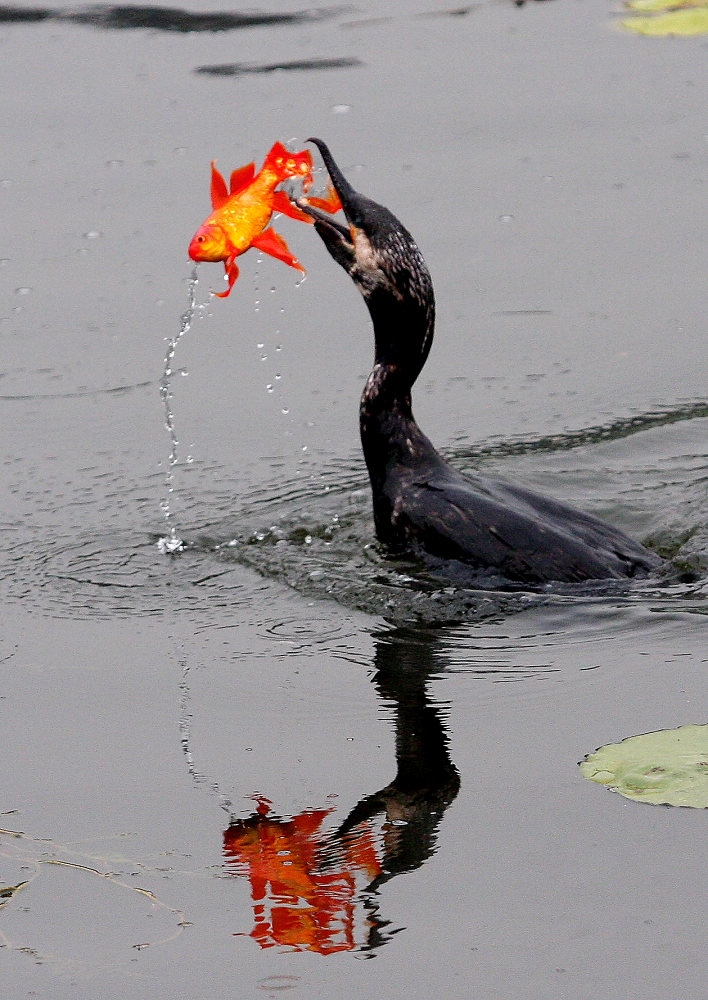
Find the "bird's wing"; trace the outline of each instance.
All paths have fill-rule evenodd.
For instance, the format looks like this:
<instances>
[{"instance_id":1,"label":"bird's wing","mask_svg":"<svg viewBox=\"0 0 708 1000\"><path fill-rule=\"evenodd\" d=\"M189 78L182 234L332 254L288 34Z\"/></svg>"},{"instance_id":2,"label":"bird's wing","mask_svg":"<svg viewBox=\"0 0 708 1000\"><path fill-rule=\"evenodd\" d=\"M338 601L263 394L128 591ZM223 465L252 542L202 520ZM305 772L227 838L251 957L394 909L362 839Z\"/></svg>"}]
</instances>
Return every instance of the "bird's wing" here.
<instances>
[{"instance_id":1,"label":"bird's wing","mask_svg":"<svg viewBox=\"0 0 708 1000\"><path fill-rule=\"evenodd\" d=\"M443 558L453 558L485 569L492 567L510 578L533 582L626 576L626 561L638 557L645 551L630 539L626 539L628 552L621 551L624 538L608 528L602 522L526 490L482 477L468 478L442 475L410 481L399 505L398 516L407 521L409 536L426 550Z\"/></svg>"}]
</instances>

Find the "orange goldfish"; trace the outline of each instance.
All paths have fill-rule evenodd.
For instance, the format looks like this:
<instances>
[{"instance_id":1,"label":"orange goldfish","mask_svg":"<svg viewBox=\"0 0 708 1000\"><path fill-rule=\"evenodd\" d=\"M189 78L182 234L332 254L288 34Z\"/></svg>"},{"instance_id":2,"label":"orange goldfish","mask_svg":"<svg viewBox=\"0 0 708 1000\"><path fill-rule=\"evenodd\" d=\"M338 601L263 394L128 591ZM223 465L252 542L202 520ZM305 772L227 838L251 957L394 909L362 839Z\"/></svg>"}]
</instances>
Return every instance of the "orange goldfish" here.
<instances>
[{"instance_id":1,"label":"orange goldfish","mask_svg":"<svg viewBox=\"0 0 708 1000\"><path fill-rule=\"evenodd\" d=\"M224 262L229 288L215 295L224 298L229 295L239 273L235 259L252 246L305 273L302 263L290 251L284 239L271 228L266 228L275 210L296 220L310 223L314 220L296 207L284 191L276 191L277 185L290 178L301 177L306 192L312 183L312 158L308 149L293 154L277 141L269 152L259 173L255 174L255 164L251 163L232 172L230 180L230 190L212 160L211 200L214 211L198 229L189 246L188 252L191 259L197 262ZM332 190L328 199L312 199L313 203L332 211L337 211Z\"/></svg>"}]
</instances>

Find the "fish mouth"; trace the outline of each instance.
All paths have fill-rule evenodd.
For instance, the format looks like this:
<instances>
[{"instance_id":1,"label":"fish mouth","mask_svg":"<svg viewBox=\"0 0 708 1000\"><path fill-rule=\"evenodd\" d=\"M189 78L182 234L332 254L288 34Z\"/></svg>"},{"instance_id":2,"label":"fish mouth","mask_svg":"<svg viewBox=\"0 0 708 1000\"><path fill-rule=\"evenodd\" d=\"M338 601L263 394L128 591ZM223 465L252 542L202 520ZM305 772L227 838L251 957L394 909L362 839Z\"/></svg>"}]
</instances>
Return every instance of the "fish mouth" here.
<instances>
[{"instance_id":1,"label":"fish mouth","mask_svg":"<svg viewBox=\"0 0 708 1000\"><path fill-rule=\"evenodd\" d=\"M212 262L223 259L221 256L214 256L214 252L212 248L202 240L195 237L190 243L188 250L188 256L195 262Z\"/></svg>"}]
</instances>

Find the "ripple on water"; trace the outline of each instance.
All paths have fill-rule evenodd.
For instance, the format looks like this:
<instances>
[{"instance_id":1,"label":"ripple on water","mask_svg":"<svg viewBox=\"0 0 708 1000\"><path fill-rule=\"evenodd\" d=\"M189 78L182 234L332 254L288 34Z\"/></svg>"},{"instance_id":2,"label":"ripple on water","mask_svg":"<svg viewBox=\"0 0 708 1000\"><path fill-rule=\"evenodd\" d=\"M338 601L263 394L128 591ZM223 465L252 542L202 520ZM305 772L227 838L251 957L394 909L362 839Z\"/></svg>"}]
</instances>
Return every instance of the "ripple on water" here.
<instances>
[{"instance_id":1,"label":"ripple on water","mask_svg":"<svg viewBox=\"0 0 708 1000\"><path fill-rule=\"evenodd\" d=\"M286 587L313 601L326 600L399 624L492 621L538 606L555 607L589 598L618 606L635 601L653 605L660 611L707 613L706 580L684 583L676 573L645 581L602 581L580 586L555 586L534 592L497 590L498 581L466 578L460 567L386 557L375 543L369 493L358 456L349 463L338 460L310 475L288 479L274 468L272 485L245 486L235 508L226 470L198 470L198 500L180 500L180 535L186 542L185 551L167 558L156 550L157 532L150 534L138 526L159 523L159 484L154 482L154 504L145 498L145 483L123 475L95 471L95 481L55 491L65 498L64 522L29 537L19 526L6 532L4 587L30 607L77 618L121 614L157 615L174 610L196 613L214 623L228 611L253 602L275 586ZM675 429L654 428L629 450L625 441L585 446L574 456L575 465L600 466L606 474L608 495L621 496L623 506L650 526L668 523L662 542L679 567L708 565L704 490L695 439L677 441ZM331 618L319 623L314 613L312 631L305 635L301 621L260 617L269 638L286 643L317 644L317 635L331 628ZM553 478L558 453L534 453L534 472ZM513 477L525 468L528 456L498 460L494 471ZM112 528L117 516L138 528ZM71 529L66 525L66 511L82 526Z\"/></svg>"},{"instance_id":2,"label":"ripple on water","mask_svg":"<svg viewBox=\"0 0 708 1000\"><path fill-rule=\"evenodd\" d=\"M55 542L48 548L36 541L17 546L14 553L15 571L6 584L11 597L20 598L27 609L81 619L134 615L157 616L174 611L216 613L249 603L258 592L268 586L238 565L226 566L216 563L209 553L186 553L180 560L166 559L158 554L153 539L132 531L107 531Z\"/></svg>"}]
</instances>

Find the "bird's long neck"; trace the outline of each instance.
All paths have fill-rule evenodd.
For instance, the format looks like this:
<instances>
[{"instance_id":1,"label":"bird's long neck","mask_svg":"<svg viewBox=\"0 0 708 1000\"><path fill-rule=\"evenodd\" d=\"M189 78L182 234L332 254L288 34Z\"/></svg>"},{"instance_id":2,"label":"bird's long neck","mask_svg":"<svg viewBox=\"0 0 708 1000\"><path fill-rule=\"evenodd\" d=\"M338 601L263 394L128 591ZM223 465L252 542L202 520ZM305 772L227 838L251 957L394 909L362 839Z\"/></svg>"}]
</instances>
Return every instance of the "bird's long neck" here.
<instances>
[{"instance_id":1,"label":"bird's long neck","mask_svg":"<svg viewBox=\"0 0 708 1000\"><path fill-rule=\"evenodd\" d=\"M360 413L360 428L362 444L374 492L382 488L391 466L414 466L422 457L436 454L435 449L419 427L412 412L411 389L427 357L433 337L434 313L431 309L425 316L403 317L410 322L401 324L401 307L399 303L397 314L370 309L374 323L376 352L374 366L368 378L361 398Z\"/></svg>"},{"instance_id":2,"label":"bird's long neck","mask_svg":"<svg viewBox=\"0 0 708 1000\"><path fill-rule=\"evenodd\" d=\"M375 352L375 365L390 366L401 376L391 383L391 389L409 396L411 389L426 361L433 341L435 318L435 306L432 284L428 283L422 299L405 287L400 289L389 285L373 289L366 299L374 330Z\"/></svg>"}]
</instances>

